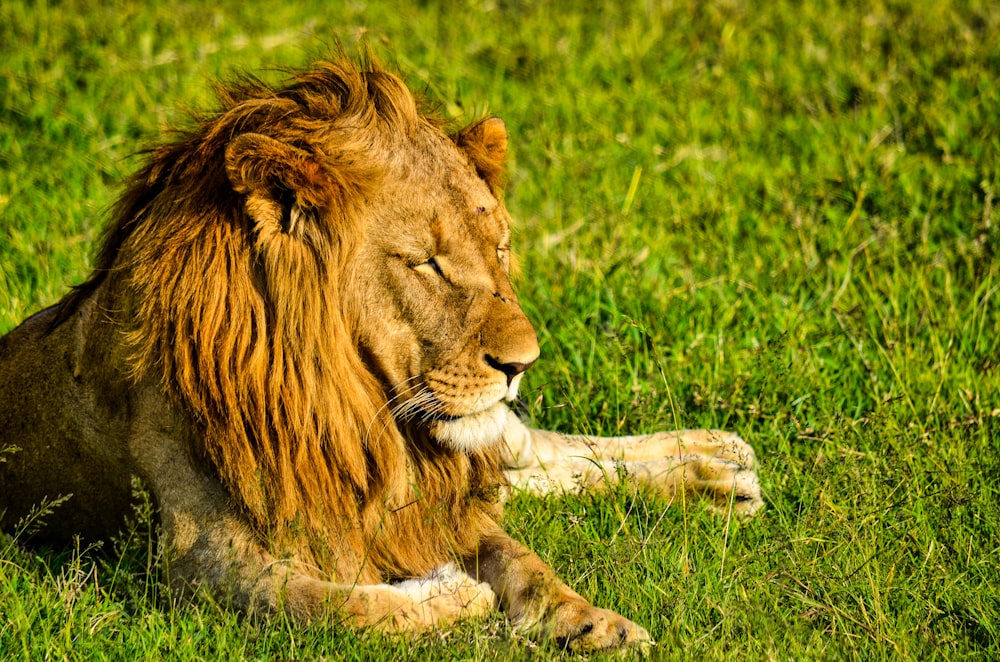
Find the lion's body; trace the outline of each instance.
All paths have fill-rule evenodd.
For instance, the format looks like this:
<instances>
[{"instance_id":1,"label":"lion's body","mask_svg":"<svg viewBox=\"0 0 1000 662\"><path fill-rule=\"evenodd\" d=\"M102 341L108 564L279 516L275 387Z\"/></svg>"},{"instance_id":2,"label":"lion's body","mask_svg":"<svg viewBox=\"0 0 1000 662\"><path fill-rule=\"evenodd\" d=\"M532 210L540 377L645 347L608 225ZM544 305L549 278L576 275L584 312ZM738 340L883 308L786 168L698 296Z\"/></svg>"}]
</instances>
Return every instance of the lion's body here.
<instances>
[{"instance_id":1,"label":"lion's body","mask_svg":"<svg viewBox=\"0 0 1000 662\"><path fill-rule=\"evenodd\" d=\"M131 508L133 476L149 488L159 510L171 584L180 588L199 587L241 609L264 612L283 609L307 621L331 612L350 623L400 629L425 627L501 606L514 620L581 650L646 639L646 631L615 614L592 607L558 580L537 556L504 535L499 524L506 481L501 464L502 439L531 438L504 405L537 355L537 340L508 282L509 219L496 194L507 137L501 121L487 119L450 138L422 114L398 78L340 61L299 75L281 89L250 82L222 91L222 110L176 142L156 149L118 203L93 276L59 304L30 318L0 341L0 445L19 448L0 465L0 510L7 530L41 504L61 499L37 539L53 541L114 535ZM724 461L732 476L752 476L752 453L741 462ZM560 438L539 432L534 466ZM712 463L724 449L699 447L698 463ZM677 441L650 444L653 453L677 454ZM695 465L680 457L668 461L677 487L676 468ZM600 457L611 462L621 447L610 441ZM436 580L391 586L391 582L429 576ZM723 496L746 489L707 487Z\"/></svg>"}]
</instances>

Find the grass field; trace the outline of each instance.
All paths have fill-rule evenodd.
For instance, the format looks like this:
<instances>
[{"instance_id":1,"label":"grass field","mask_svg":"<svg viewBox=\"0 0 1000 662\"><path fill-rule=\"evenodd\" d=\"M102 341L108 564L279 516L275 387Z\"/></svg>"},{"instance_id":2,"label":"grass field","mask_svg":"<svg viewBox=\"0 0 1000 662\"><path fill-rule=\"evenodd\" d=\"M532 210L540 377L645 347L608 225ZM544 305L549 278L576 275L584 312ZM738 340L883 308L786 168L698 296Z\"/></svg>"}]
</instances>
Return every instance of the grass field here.
<instances>
[{"instance_id":1,"label":"grass field","mask_svg":"<svg viewBox=\"0 0 1000 662\"><path fill-rule=\"evenodd\" d=\"M1000 222L1000 5L984 0L771 3L596 0L580 11L549 2L425 0L403 10L388 2L168 2L153 10L138 2L5 2L0 7L0 332L57 298L86 276L94 243L120 180L139 165L130 155L211 102L210 81L239 71L304 65L339 41L351 49L361 37L452 117L495 112L507 121L513 153L507 202L518 223L514 242L523 268L517 290L539 333L543 356L522 387L522 399L539 426L607 435L679 427L722 427L740 432L758 451L767 510L751 522L728 522L693 504L681 509L630 491L542 500L518 497L508 510L508 529L541 553L580 593L645 625L659 643L652 655L664 659L978 660L1000 658ZM373 634L248 622L207 605L171 607L162 600L141 526L120 557L104 550L37 553L0 539L0 659L547 659L558 654L521 639L500 617L406 640Z\"/></svg>"}]
</instances>

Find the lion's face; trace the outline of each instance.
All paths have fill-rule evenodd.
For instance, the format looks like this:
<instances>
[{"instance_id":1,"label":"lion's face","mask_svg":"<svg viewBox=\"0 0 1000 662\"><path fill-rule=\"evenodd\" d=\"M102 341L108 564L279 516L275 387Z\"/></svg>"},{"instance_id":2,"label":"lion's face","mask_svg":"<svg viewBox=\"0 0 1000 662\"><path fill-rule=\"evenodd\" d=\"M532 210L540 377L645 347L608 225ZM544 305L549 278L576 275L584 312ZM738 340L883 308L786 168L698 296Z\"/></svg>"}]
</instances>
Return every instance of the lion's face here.
<instances>
[{"instance_id":1,"label":"lion's face","mask_svg":"<svg viewBox=\"0 0 1000 662\"><path fill-rule=\"evenodd\" d=\"M358 337L363 357L385 386L394 417L403 424L423 426L440 442L460 450L472 450L499 440L508 415L504 402L514 399L523 372L537 359L539 350L535 333L510 285L510 234L508 213L470 163L469 156L443 135L427 126L412 137L401 138L380 190L365 211L365 237L352 265ZM490 141L490 150L505 149L506 135L500 120L488 120L477 137Z\"/></svg>"}]
</instances>

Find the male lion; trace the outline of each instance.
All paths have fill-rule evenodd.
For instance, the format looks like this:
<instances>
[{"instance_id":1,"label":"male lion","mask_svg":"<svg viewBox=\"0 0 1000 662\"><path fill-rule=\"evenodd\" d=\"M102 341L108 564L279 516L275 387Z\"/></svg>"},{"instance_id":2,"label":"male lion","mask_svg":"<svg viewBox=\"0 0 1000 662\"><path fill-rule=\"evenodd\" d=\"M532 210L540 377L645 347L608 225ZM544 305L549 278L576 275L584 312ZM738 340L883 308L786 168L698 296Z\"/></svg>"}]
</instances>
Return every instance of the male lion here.
<instances>
[{"instance_id":1,"label":"male lion","mask_svg":"<svg viewBox=\"0 0 1000 662\"><path fill-rule=\"evenodd\" d=\"M79 534L92 539L116 534L130 509L132 476L146 484L157 505L170 585L181 591L198 590L248 613L286 612L303 622L322 617L399 632L440 625L500 607L520 628L579 651L648 641L647 631L621 616L591 605L557 578L538 556L505 534L500 525L503 493L508 482L537 491L583 486L629 473L664 490L706 494L720 507L751 514L761 503L750 448L733 435L703 431L618 439L589 439L527 429L508 409L523 373L539 357L536 336L511 287L509 218L498 192L508 137L500 119L485 119L448 138L394 75L344 60L319 64L276 88L249 79L221 91L221 109L175 142L155 148L116 206L92 276L56 305L33 316L0 341L0 445L19 448L0 465L0 509L10 530L37 505L65 497L35 539L59 543Z\"/></svg>"}]
</instances>

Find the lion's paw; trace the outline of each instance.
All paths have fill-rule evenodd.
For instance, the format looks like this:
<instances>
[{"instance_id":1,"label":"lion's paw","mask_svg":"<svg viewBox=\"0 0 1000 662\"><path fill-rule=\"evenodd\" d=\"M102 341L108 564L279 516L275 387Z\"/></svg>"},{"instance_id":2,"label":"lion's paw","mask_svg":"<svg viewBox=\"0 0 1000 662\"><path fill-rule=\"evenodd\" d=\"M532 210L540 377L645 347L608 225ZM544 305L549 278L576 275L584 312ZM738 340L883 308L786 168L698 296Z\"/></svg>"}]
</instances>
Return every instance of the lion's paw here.
<instances>
[{"instance_id":1,"label":"lion's paw","mask_svg":"<svg viewBox=\"0 0 1000 662\"><path fill-rule=\"evenodd\" d=\"M711 430L702 432L705 438L690 444L681 443L681 453L683 460L683 480L688 491L696 493L707 499L713 509L726 513L731 512L740 517L750 517L763 507L759 480L756 469L757 461L753 448L736 434Z\"/></svg>"},{"instance_id":2,"label":"lion's paw","mask_svg":"<svg viewBox=\"0 0 1000 662\"><path fill-rule=\"evenodd\" d=\"M644 628L614 612L596 607L580 600L565 603L556 610L552 633L552 637L558 646L576 652L588 652L628 647L633 650L647 651L654 643L649 634Z\"/></svg>"}]
</instances>

